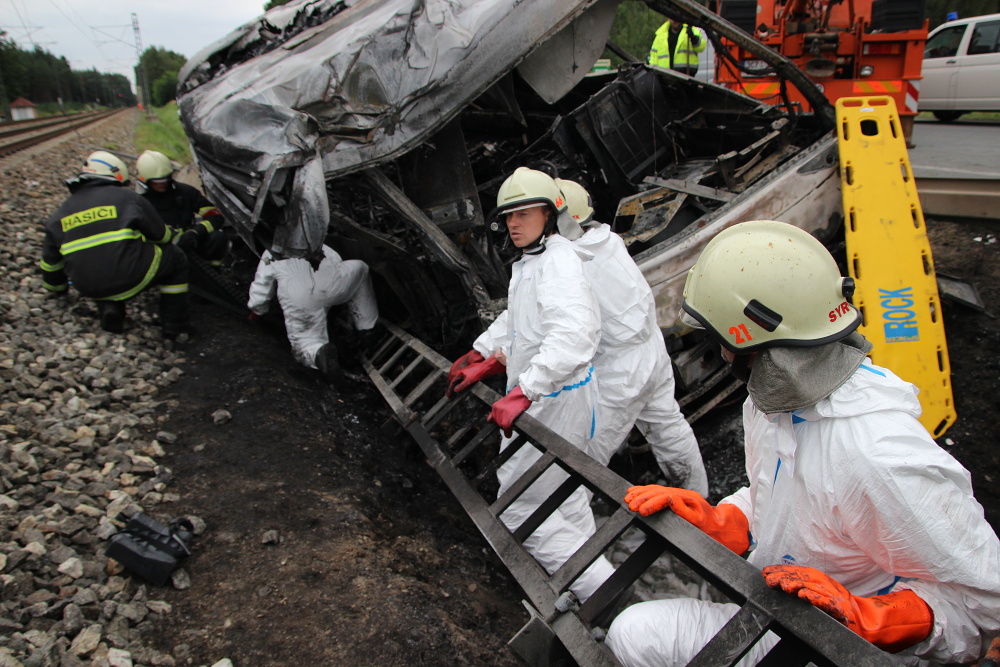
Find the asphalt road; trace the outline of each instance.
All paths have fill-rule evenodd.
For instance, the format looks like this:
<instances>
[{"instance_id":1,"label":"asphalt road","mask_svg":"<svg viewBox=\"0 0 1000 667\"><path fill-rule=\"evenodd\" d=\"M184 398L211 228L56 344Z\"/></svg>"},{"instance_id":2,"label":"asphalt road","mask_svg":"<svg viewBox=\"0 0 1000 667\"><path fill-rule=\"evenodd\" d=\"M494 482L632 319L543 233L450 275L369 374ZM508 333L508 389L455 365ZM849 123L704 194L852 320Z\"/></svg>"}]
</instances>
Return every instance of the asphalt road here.
<instances>
[{"instance_id":1,"label":"asphalt road","mask_svg":"<svg viewBox=\"0 0 1000 667\"><path fill-rule=\"evenodd\" d=\"M915 147L908 151L914 175L919 178L982 179L1000 179L1000 121L973 121L963 120L953 123L944 123L934 120L917 120L912 134Z\"/></svg>"}]
</instances>

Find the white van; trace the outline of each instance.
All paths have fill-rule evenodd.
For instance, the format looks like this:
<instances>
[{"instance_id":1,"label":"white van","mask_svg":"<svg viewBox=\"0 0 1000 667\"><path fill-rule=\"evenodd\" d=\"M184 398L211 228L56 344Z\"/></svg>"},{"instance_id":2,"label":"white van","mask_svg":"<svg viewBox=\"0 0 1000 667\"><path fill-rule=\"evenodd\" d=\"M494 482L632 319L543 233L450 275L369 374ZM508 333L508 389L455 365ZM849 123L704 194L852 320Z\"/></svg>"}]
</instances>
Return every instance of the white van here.
<instances>
[{"instance_id":1,"label":"white van","mask_svg":"<svg viewBox=\"0 0 1000 667\"><path fill-rule=\"evenodd\" d=\"M965 113L975 111L1000 111L1000 14L992 14L946 22L929 33L925 48L919 102L919 111L930 111L941 121L953 121Z\"/></svg>"}]
</instances>

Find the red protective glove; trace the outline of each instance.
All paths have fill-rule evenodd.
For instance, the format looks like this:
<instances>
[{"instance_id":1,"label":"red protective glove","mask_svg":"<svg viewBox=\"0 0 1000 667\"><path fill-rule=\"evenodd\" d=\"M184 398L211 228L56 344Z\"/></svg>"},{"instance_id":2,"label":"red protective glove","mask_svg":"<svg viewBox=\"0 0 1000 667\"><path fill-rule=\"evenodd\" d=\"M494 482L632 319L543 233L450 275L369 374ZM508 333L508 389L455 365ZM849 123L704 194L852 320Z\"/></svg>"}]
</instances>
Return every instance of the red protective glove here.
<instances>
[{"instance_id":1,"label":"red protective glove","mask_svg":"<svg viewBox=\"0 0 1000 667\"><path fill-rule=\"evenodd\" d=\"M841 584L821 571L812 568L794 565L778 565L764 568L762 572L768 586L798 596L835 618L864 639L888 652L895 653L923 640L930 634L933 627L933 612L926 602L910 589L872 597L854 596Z\"/></svg>"},{"instance_id":2,"label":"red protective glove","mask_svg":"<svg viewBox=\"0 0 1000 667\"><path fill-rule=\"evenodd\" d=\"M248 315L248 320L253 322L262 319L262 316L255 312L251 310Z\"/></svg>"},{"instance_id":3,"label":"red protective glove","mask_svg":"<svg viewBox=\"0 0 1000 667\"><path fill-rule=\"evenodd\" d=\"M723 504L713 507L697 492L685 489L655 485L630 487L624 499L630 510L639 512L642 516L648 516L668 507L676 514L694 525L711 537L734 552L741 555L746 552L750 544L748 519L737 506L730 504Z\"/></svg>"},{"instance_id":4,"label":"red protective glove","mask_svg":"<svg viewBox=\"0 0 1000 667\"><path fill-rule=\"evenodd\" d=\"M457 371L450 380L446 394L450 399L482 379L505 372L506 367L495 355L491 357L478 363L472 364L463 369Z\"/></svg>"},{"instance_id":5,"label":"red protective glove","mask_svg":"<svg viewBox=\"0 0 1000 667\"><path fill-rule=\"evenodd\" d=\"M506 437L510 437L512 433L512 427L515 420L531 405L532 401L525 396L519 386L515 386L508 394L493 404L488 421L494 423L500 427Z\"/></svg>"},{"instance_id":6,"label":"red protective glove","mask_svg":"<svg viewBox=\"0 0 1000 667\"><path fill-rule=\"evenodd\" d=\"M483 361L484 357L476 350L471 350L461 356L452 364L447 377L449 388L453 384L453 380L457 372L469 366Z\"/></svg>"}]
</instances>

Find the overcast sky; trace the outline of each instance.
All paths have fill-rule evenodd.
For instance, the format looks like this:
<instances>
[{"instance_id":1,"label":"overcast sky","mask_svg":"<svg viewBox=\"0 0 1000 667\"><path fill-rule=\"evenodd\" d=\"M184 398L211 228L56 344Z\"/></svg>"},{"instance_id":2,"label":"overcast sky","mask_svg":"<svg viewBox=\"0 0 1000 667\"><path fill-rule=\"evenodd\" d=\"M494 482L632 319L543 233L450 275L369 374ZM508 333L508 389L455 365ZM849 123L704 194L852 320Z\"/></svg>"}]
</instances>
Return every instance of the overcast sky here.
<instances>
[{"instance_id":1,"label":"overcast sky","mask_svg":"<svg viewBox=\"0 0 1000 667\"><path fill-rule=\"evenodd\" d=\"M137 15L142 49L155 45L189 57L242 24L263 14L264 0L0 0L0 28L22 48L31 49L35 43L57 56L65 56L74 70L95 68L101 71L123 73L134 83L133 68L136 61L136 46L131 14Z\"/></svg>"}]
</instances>

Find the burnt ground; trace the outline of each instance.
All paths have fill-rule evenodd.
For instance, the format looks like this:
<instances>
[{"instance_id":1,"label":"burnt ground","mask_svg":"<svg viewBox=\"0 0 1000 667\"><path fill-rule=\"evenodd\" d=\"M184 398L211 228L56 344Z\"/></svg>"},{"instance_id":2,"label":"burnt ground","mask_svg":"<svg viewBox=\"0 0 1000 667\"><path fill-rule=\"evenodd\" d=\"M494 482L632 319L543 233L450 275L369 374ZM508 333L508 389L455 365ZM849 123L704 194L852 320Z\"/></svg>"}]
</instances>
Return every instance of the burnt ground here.
<instances>
[{"instance_id":1,"label":"burnt ground","mask_svg":"<svg viewBox=\"0 0 1000 667\"><path fill-rule=\"evenodd\" d=\"M226 656L238 667L278 665L391 664L422 665L520 665L505 645L527 619L516 584L404 431L397 428L380 396L369 383L358 382L335 393L314 372L293 363L279 319L255 323L203 301L195 304L200 335L187 344L186 375L172 387L170 415L159 427L179 436L164 461L176 475L171 490L182 496L171 508L175 515L198 515L208 524L184 565L192 580L190 589L165 591L161 596L174 606L148 640L182 664L209 665ZM971 471L978 496L994 526L1000 521L1000 498L997 493L998 455L994 437L1000 381L998 321L968 308L944 304L958 421L939 441ZM938 271L974 282L989 310L1000 315L1000 246L993 222L928 222ZM712 480L713 501L741 484L742 461L736 404L696 425ZM221 408L231 412L232 420L216 425L212 415ZM274 530L281 539L265 545L265 532Z\"/></svg>"},{"instance_id":2,"label":"burnt ground","mask_svg":"<svg viewBox=\"0 0 1000 667\"><path fill-rule=\"evenodd\" d=\"M179 435L165 463L173 469L182 502L173 508L179 514L196 514L208 523L185 564L193 582L190 589L165 595L175 608L153 643L196 666L229 657L237 667L273 665L393 664L519 664L503 645L517 630L522 613L516 585L405 433L397 430L383 401L371 385L361 382L337 394L314 372L293 363L279 319L255 324L206 304L195 306L201 335L191 342L186 375L175 387L177 403L163 428ZM215 426L212 415L221 408L231 412L232 420ZM265 532L275 530L281 538L277 544L264 544Z\"/></svg>"}]
</instances>

